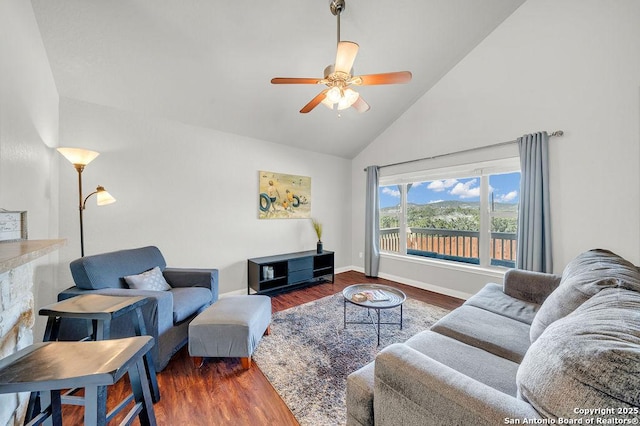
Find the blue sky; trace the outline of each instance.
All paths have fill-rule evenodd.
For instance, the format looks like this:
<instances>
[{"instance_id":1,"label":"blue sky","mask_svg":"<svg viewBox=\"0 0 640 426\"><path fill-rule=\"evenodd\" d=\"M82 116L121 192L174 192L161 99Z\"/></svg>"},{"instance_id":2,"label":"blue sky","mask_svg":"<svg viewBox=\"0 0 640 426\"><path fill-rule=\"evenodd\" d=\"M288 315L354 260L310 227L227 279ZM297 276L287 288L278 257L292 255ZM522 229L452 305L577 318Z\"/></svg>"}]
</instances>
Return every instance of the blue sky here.
<instances>
[{"instance_id":1,"label":"blue sky","mask_svg":"<svg viewBox=\"0 0 640 426\"><path fill-rule=\"evenodd\" d=\"M409 191L407 202L417 204L425 204L451 200L468 201L480 201L480 178L466 178L464 179L448 179L426 182L414 183ZM520 172L504 174L491 175L489 182L490 188L493 192L495 201L506 203L519 203L519 194ZM396 185L379 188L380 202L380 208L388 207L397 205L400 200L400 193Z\"/></svg>"}]
</instances>

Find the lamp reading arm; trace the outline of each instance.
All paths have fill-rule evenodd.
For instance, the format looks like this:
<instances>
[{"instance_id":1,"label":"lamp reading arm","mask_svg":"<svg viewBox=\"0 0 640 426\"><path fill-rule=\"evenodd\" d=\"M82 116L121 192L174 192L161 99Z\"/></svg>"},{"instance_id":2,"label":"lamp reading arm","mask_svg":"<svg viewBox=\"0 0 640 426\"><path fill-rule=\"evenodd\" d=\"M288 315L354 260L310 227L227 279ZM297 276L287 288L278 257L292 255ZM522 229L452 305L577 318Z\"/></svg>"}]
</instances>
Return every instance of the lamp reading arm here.
<instances>
[{"instance_id":1,"label":"lamp reading arm","mask_svg":"<svg viewBox=\"0 0 640 426\"><path fill-rule=\"evenodd\" d=\"M107 192L103 186L97 186L96 190L88 195L84 200L81 207L83 211L86 207L86 202L92 195L97 194L98 199L97 200L97 204L101 206L104 205L111 204L117 200Z\"/></svg>"}]
</instances>

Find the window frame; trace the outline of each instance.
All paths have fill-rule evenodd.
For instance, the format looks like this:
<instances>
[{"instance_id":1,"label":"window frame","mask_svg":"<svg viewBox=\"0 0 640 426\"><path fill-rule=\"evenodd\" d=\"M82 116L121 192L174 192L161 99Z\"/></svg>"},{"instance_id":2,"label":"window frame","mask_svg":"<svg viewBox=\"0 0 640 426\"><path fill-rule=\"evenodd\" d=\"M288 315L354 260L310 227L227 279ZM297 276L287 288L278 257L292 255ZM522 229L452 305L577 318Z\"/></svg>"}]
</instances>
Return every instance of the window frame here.
<instances>
[{"instance_id":1,"label":"window frame","mask_svg":"<svg viewBox=\"0 0 640 426\"><path fill-rule=\"evenodd\" d=\"M419 259L429 262L433 261L440 262L445 262L450 265L473 266L491 269L504 269L508 267L491 264L491 237L492 217L510 217L512 213L495 212L491 211L490 188L489 181L491 175L521 172L519 157L509 157L500 159L469 163L431 169L419 170L405 173L385 175L380 177L378 187L397 186L400 192L399 219L398 217L399 230L406 230L408 225L407 210L407 202L408 194L407 185L418 182L429 182L437 180L479 178L480 200L479 204L480 216L478 246L479 265L454 260L436 259L407 254L407 232L399 232L399 251L380 250L381 254L386 255L400 256L414 260Z\"/></svg>"}]
</instances>

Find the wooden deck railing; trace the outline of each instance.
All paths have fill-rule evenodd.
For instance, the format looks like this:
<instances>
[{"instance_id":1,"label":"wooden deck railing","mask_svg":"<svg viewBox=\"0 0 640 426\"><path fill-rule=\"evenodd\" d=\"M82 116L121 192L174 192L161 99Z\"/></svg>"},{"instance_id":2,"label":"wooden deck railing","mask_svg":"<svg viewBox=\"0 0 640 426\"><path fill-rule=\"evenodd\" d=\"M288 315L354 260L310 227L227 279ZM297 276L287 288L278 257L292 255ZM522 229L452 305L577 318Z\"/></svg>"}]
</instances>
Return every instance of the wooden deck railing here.
<instances>
[{"instance_id":1,"label":"wooden deck railing","mask_svg":"<svg viewBox=\"0 0 640 426\"><path fill-rule=\"evenodd\" d=\"M423 228L409 228L407 235L407 253L413 255L447 259L470 263L479 263L479 232ZM492 265L511 267L515 267L517 242L515 233L506 233L492 232L491 236L490 253ZM380 249L384 251L399 252L400 248L399 228L389 228L380 230Z\"/></svg>"}]
</instances>

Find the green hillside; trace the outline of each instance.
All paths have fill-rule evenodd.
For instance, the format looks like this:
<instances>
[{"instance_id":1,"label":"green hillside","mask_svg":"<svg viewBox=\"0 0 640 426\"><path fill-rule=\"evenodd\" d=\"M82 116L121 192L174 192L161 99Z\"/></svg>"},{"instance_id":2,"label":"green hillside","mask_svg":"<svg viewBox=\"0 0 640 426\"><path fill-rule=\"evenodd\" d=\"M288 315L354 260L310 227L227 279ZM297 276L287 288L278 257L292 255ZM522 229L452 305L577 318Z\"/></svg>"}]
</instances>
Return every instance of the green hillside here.
<instances>
[{"instance_id":1,"label":"green hillside","mask_svg":"<svg viewBox=\"0 0 640 426\"><path fill-rule=\"evenodd\" d=\"M453 201L444 201L430 204L407 204L407 211L408 227L421 228L466 230L471 231L479 231L479 212L480 206L479 202ZM380 229L391 228L397 228L399 224L398 217L399 205L380 209ZM518 219L514 218L492 218L492 232L516 232ZM517 204L501 203L493 203L493 212L517 212Z\"/></svg>"}]
</instances>

